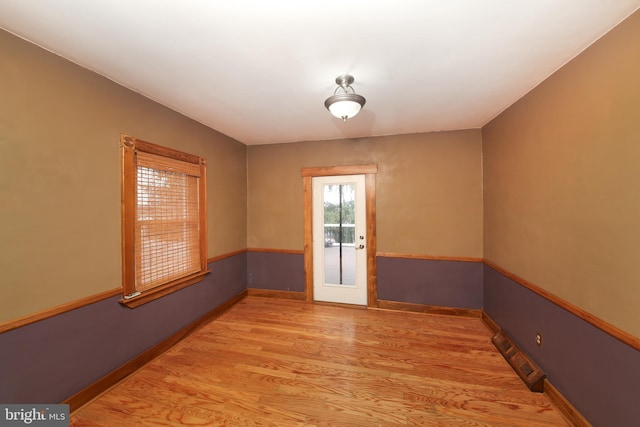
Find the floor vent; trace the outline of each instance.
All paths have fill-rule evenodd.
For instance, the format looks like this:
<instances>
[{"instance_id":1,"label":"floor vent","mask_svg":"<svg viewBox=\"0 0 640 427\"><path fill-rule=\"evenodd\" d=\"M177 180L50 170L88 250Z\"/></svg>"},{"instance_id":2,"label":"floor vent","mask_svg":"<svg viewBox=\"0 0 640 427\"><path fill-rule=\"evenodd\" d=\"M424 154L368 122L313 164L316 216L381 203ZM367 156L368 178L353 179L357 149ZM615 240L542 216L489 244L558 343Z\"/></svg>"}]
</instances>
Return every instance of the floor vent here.
<instances>
[{"instance_id":1,"label":"floor vent","mask_svg":"<svg viewBox=\"0 0 640 427\"><path fill-rule=\"evenodd\" d=\"M500 330L492 337L492 342L515 371L532 392L542 392L543 388L544 380L546 376L537 365L534 364L515 344L510 337Z\"/></svg>"}]
</instances>

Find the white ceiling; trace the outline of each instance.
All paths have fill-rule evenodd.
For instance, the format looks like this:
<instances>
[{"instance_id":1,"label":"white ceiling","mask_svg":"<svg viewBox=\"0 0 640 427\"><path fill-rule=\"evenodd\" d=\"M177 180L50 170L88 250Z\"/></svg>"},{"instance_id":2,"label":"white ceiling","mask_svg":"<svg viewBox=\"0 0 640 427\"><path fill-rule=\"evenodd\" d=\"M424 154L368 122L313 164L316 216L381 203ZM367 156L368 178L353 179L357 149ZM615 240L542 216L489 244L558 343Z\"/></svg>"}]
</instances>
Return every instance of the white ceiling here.
<instances>
[{"instance_id":1,"label":"white ceiling","mask_svg":"<svg viewBox=\"0 0 640 427\"><path fill-rule=\"evenodd\" d=\"M481 127L640 7L640 0L229 0L0 0L0 27L7 30L249 145L475 128ZM368 100L360 114L344 123L330 115L322 103L335 90L335 77L346 72L355 76L354 90Z\"/></svg>"}]
</instances>

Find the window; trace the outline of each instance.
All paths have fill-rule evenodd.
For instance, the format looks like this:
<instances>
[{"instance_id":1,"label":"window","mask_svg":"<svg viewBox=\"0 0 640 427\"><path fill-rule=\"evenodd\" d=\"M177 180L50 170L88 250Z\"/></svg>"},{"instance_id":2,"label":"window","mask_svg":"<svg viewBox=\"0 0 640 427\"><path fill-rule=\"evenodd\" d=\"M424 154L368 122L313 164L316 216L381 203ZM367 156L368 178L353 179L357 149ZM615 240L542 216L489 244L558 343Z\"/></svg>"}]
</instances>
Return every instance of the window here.
<instances>
[{"instance_id":1,"label":"window","mask_svg":"<svg viewBox=\"0 0 640 427\"><path fill-rule=\"evenodd\" d=\"M135 307L199 281L207 274L206 217L206 162L203 158L135 139L121 134L122 184L122 237L123 293L122 303L130 307Z\"/></svg>"}]
</instances>

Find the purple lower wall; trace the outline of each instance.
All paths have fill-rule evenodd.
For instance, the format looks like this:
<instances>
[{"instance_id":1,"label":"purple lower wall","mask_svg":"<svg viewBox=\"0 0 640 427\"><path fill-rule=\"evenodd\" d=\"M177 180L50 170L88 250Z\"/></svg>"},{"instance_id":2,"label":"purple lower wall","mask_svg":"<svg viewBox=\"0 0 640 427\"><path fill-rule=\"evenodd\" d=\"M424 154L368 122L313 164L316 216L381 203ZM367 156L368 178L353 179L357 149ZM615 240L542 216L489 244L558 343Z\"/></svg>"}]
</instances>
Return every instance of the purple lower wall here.
<instances>
[{"instance_id":1,"label":"purple lower wall","mask_svg":"<svg viewBox=\"0 0 640 427\"><path fill-rule=\"evenodd\" d=\"M62 401L248 288L304 292L304 255L250 251L209 264L211 273L201 282L132 310L119 305L117 296L0 334L0 403L56 403ZM637 387L640 382L640 352L526 288L492 268L478 262L446 261L388 257L377 257L378 299L459 308L483 309L546 373L551 382L593 425L610 427L635 425L640 416ZM535 332L542 333L542 347L535 345Z\"/></svg>"},{"instance_id":2,"label":"purple lower wall","mask_svg":"<svg viewBox=\"0 0 640 427\"><path fill-rule=\"evenodd\" d=\"M242 253L210 264L211 273L201 282L134 309L126 308L119 304L119 297L114 297L0 334L0 403L57 403L64 400L206 314L246 289L246 254Z\"/></svg>"},{"instance_id":3,"label":"purple lower wall","mask_svg":"<svg viewBox=\"0 0 640 427\"><path fill-rule=\"evenodd\" d=\"M460 308L478 309L482 308L483 284L483 264L479 262L471 262L402 258L377 256L378 298L382 300Z\"/></svg>"},{"instance_id":4,"label":"purple lower wall","mask_svg":"<svg viewBox=\"0 0 640 427\"><path fill-rule=\"evenodd\" d=\"M492 268L484 265L484 310L543 370L552 384L595 426L609 427L638 425L640 418L639 392L640 378L640 352L521 285ZM535 343L535 332L542 333L542 344L539 348Z\"/></svg>"},{"instance_id":5,"label":"purple lower wall","mask_svg":"<svg viewBox=\"0 0 640 427\"><path fill-rule=\"evenodd\" d=\"M304 265L304 254L255 251L247 251L247 285L249 288L300 292L305 292Z\"/></svg>"}]
</instances>

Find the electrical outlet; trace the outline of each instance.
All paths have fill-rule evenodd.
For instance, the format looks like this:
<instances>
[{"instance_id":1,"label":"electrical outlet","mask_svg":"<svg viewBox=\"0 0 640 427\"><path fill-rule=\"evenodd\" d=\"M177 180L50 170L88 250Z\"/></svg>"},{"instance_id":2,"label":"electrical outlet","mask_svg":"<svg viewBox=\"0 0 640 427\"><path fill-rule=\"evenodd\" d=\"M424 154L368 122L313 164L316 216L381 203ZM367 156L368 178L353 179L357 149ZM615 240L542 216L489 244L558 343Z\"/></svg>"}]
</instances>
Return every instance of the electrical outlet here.
<instances>
[{"instance_id":1,"label":"electrical outlet","mask_svg":"<svg viewBox=\"0 0 640 427\"><path fill-rule=\"evenodd\" d=\"M537 332L535 338L537 346L539 346L540 347L542 343L542 338L541 333Z\"/></svg>"}]
</instances>

